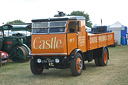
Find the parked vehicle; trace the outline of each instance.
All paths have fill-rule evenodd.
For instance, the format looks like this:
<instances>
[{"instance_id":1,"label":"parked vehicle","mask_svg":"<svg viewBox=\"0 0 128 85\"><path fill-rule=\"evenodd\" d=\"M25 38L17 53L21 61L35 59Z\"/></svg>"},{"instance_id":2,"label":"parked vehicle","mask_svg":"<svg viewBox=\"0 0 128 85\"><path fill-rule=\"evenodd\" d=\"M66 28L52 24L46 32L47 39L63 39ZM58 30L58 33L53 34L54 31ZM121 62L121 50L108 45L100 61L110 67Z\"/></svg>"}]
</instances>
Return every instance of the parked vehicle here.
<instances>
[{"instance_id":1,"label":"parked vehicle","mask_svg":"<svg viewBox=\"0 0 128 85\"><path fill-rule=\"evenodd\" d=\"M2 39L0 40L2 44L0 46L2 47L1 50L7 52L9 55L9 57L12 61L17 62L21 62L28 61L29 59L27 56L30 51L31 44L31 24L12 24L14 25L10 24L6 24L2 26L1 29ZM30 35L28 35L29 33Z\"/></svg>"},{"instance_id":2,"label":"parked vehicle","mask_svg":"<svg viewBox=\"0 0 128 85\"><path fill-rule=\"evenodd\" d=\"M8 62L8 58L9 58L8 54L6 52L0 51L1 54L2 64L4 64Z\"/></svg>"},{"instance_id":3,"label":"parked vehicle","mask_svg":"<svg viewBox=\"0 0 128 85\"><path fill-rule=\"evenodd\" d=\"M101 33L99 34L87 33L85 29L85 18L82 16L68 16L60 17L61 16L58 17L42 19L36 19L32 20L32 25L33 23L32 30L33 30L32 33L31 48L31 52L30 57L31 55L31 60L30 64L31 70L33 74L37 75L42 73L44 69L53 68L58 68L62 69L69 68L71 69L72 76L73 75L77 76L81 74L83 69L85 69L85 65L84 61L88 61L89 62L93 60L94 58L96 66L106 66L108 62L109 57L109 53L107 47L108 46L114 44L114 33Z\"/></svg>"}]
</instances>

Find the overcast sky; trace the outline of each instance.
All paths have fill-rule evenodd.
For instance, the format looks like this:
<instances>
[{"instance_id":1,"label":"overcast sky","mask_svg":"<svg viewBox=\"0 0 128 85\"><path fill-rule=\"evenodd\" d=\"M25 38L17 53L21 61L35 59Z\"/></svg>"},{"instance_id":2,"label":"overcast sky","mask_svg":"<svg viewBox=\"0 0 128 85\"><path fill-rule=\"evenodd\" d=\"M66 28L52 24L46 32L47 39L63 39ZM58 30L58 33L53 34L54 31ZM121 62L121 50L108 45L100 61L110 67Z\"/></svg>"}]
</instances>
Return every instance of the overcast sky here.
<instances>
[{"instance_id":1,"label":"overcast sky","mask_svg":"<svg viewBox=\"0 0 128 85\"><path fill-rule=\"evenodd\" d=\"M54 14L57 14L57 11L62 11L66 13L67 14L71 13L73 11L84 11L90 15L90 19L93 24L96 25L94 24L100 25L100 21L102 17L103 25L111 25L118 21L123 24L123 25L128 26L128 0L0 0L0 24L1 26L3 22L6 23L6 22L15 20L19 19L27 23L30 22L31 22L32 19L39 18L46 18L54 16Z\"/></svg>"}]
</instances>

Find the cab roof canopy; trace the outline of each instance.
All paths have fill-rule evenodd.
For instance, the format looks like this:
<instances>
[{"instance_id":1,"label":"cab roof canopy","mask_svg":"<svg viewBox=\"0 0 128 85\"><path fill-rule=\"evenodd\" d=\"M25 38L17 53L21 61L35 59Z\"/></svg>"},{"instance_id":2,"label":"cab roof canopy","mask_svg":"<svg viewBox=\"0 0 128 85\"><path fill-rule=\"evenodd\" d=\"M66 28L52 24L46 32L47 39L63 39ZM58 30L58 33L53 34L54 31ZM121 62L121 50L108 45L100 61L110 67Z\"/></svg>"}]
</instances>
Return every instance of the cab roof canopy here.
<instances>
[{"instance_id":1,"label":"cab roof canopy","mask_svg":"<svg viewBox=\"0 0 128 85\"><path fill-rule=\"evenodd\" d=\"M55 21L60 21L73 20L85 20L85 17L81 16L65 16L63 17L56 17L50 18L38 19L33 19L32 22L42 22Z\"/></svg>"},{"instance_id":2,"label":"cab roof canopy","mask_svg":"<svg viewBox=\"0 0 128 85\"><path fill-rule=\"evenodd\" d=\"M31 29L31 23L26 23L22 24L6 24L1 27L5 30L24 30Z\"/></svg>"}]
</instances>

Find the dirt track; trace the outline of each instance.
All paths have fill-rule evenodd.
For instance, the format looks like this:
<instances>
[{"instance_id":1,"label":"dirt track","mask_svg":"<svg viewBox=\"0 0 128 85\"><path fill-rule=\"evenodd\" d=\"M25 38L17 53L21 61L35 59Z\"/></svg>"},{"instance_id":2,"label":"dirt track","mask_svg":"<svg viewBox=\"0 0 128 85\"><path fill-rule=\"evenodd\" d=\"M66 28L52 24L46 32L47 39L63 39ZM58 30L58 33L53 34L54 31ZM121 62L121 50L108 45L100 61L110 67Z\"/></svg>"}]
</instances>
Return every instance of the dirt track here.
<instances>
[{"instance_id":1,"label":"dirt track","mask_svg":"<svg viewBox=\"0 0 128 85\"><path fill-rule=\"evenodd\" d=\"M0 68L0 85L127 85L128 83L128 46L122 46L124 47L119 46L115 48L109 48L110 54L110 59L108 65L104 67L99 67L95 66L94 61L90 62L91 63L86 62L85 61L87 70L83 70L82 75L78 76L72 76L70 70L71 69L54 69L44 70L43 74L41 75L33 75L30 70L29 63L30 62L24 63L9 63Z\"/></svg>"}]
</instances>

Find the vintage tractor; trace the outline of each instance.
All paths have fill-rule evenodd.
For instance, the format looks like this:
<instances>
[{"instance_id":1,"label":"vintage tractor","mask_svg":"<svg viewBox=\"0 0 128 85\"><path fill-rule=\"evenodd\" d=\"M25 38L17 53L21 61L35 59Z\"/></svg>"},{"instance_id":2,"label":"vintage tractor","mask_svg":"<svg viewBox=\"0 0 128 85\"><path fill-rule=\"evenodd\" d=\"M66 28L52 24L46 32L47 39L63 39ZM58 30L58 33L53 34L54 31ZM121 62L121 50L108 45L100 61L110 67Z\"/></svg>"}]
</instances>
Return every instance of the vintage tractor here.
<instances>
[{"instance_id":1,"label":"vintage tractor","mask_svg":"<svg viewBox=\"0 0 128 85\"><path fill-rule=\"evenodd\" d=\"M3 63L4 64L8 62L8 57L9 59L8 53L4 52L5 51L1 51L2 47L3 39L3 34L1 30L0 32L0 65L1 67Z\"/></svg>"},{"instance_id":2,"label":"vintage tractor","mask_svg":"<svg viewBox=\"0 0 128 85\"><path fill-rule=\"evenodd\" d=\"M0 38L0 42L2 43L0 46L3 48L0 50L7 52L9 55L9 57L12 61L17 62L24 62L29 60L30 59L26 56L30 53L31 41L31 24L17 24L13 25L9 24L6 24L2 26L0 30L0 32L1 30L3 35L1 40Z\"/></svg>"}]
</instances>

